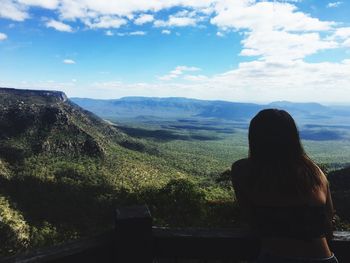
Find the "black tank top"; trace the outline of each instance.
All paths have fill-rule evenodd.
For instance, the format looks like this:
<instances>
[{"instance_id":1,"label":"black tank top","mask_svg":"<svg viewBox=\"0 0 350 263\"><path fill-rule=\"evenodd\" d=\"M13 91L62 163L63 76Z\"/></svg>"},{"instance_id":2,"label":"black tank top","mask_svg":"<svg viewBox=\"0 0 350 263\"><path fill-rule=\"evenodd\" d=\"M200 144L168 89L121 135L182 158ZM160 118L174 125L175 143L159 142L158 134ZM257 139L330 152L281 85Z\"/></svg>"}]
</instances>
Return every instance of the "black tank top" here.
<instances>
[{"instance_id":1,"label":"black tank top","mask_svg":"<svg viewBox=\"0 0 350 263\"><path fill-rule=\"evenodd\" d=\"M328 225L325 205L317 206L299 205L301 206L254 206L253 221L258 232L263 237L280 237L300 239L304 239L304 240L316 238L325 237L328 229Z\"/></svg>"}]
</instances>

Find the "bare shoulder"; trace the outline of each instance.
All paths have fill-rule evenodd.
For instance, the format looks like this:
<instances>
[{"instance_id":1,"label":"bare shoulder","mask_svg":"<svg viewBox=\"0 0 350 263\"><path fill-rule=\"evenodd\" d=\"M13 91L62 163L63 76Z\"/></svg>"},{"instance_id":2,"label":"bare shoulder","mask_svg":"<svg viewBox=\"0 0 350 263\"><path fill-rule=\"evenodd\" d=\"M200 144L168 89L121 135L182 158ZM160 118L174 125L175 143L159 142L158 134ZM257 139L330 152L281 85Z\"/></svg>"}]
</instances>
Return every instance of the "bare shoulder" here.
<instances>
[{"instance_id":1,"label":"bare shoulder","mask_svg":"<svg viewBox=\"0 0 350 263\"><path fill-rule=\"evenodd\" d=\"M239 185L245 181L249 175L250 166L250 162L248 158L244 158L246 159L241 159L237 161L232 164L231 173L231 179L234 186L235 186Z\"/></svg>"},{"instance_id":2,"label":"bare shoulder","mask_svg":"<svg viewBox=\"0 0 350 263\"><path fill-rule=\"evenodd\" d=\"M319 189L326 195L329 190L329 183L327 178L325 174L321 168L316 164L315 165L317 169L322 183Z\"/></svg>"}]
</instances>

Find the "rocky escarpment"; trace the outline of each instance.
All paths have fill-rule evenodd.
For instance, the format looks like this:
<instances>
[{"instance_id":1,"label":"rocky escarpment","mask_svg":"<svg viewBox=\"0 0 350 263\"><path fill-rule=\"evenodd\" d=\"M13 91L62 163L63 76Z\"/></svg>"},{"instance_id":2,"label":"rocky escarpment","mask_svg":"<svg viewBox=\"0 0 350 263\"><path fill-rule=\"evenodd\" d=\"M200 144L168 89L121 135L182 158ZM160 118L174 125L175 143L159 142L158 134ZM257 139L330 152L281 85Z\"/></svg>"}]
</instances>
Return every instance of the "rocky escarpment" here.
<instances>
[{"instance_id":1,"label":"rocky escarpment","mask_svg":"<svg viewBox=\"0 0 350 263\"><path fill-rule=\"evenodd\" d=\"M54 91L44 91L22 90L0 88L0 158L11 164L20 162L28 156L33 154L46 153L57 155L71 155L103 156L105 152L105 147L110 139L116 142L121 142L125 140L125 135L93 114L86 111L68 100L66 95L62 92Z\"/></svg>"},{"instance_id":2,"label":"rocky escarpment","mask_svg":"<svg viewBox=\"0 0 350 263\"><path fill-rule=\"evenodd\" d=\"M34 103L38 103L42 104L53 103L65 102L68 99L64 92L58 91L35 90L27 90L8 88L4 88L0 87L0 103L12 103L16 102L20 103L22 101L24 104L24 101Z\"/></svg>"}]
</instances>

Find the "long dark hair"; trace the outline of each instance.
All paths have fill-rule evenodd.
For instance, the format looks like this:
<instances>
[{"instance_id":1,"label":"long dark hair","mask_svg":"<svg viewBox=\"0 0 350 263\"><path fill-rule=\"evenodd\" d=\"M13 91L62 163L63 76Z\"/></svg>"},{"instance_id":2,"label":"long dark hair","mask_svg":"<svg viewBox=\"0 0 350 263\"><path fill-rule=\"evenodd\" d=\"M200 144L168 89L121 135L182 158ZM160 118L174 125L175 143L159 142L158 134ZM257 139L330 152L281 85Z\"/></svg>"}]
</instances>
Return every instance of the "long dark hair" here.
<instances>
[{"instance_id":1,"label":"long dark hair","mask_svg":"<svg viewBox=\"0 0 350 263\"><path fill-rule=\"evenodd\" d=\"M301 143L298 130L294 120L289 113L283 110L273 109L266 109L261 111L251 120L249 128L249 159L252 163L252 172L256 180L256 184L257 188L272 192L281 192L287 194L296 193L300 195L306 195L318 188L324 185L325 177L320 169L306 154Z\"/></svg>"}]
</instances>

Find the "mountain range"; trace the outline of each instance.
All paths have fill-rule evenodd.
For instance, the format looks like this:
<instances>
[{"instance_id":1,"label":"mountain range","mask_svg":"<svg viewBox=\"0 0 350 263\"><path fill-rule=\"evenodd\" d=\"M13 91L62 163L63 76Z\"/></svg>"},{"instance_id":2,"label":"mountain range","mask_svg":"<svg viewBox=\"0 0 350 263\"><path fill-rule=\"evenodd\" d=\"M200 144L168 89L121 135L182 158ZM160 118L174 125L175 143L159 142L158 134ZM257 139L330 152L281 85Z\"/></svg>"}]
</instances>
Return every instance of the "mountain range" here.
<instances>
[{"instance_id":1,"label":"mountain range","mask_svg":"<svg viewBox=\"0 0 350 263\"><path fill-rule=\"evenodd\" d=\"M84 108L96 114L101 117L109 119L146 118L215 118L234 121L249 121L259 110L267 108L277 108L287 110L297 120L303 123L317 123L321 120L328 124L333 123L344 123L344 121L350 124L350 106L339 107L333 106L327 106L316 103L296 103L285 101L274 102L267 104L245 103L222 101L201 100L185 98L163 98L141 97L126 97L119 99L114 99L104 100L81 98L71 98L72 101Z\"/></svg>"}]
</instances>

